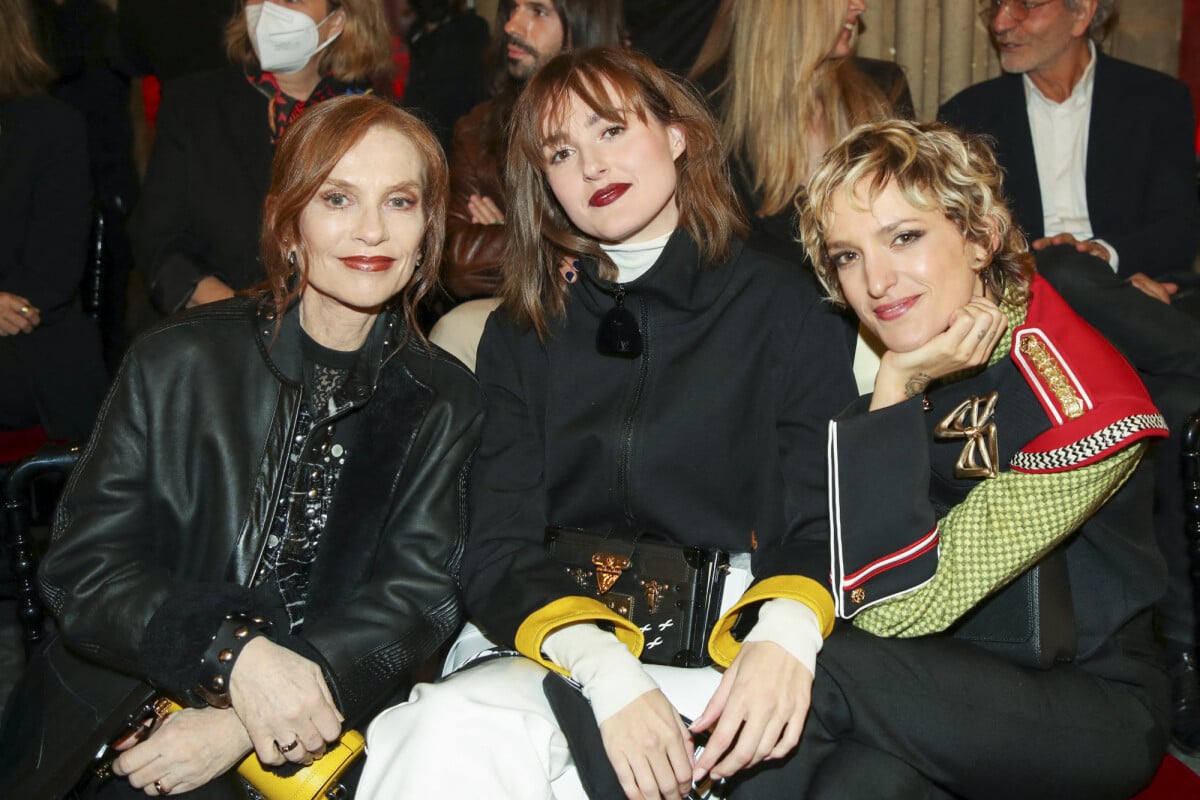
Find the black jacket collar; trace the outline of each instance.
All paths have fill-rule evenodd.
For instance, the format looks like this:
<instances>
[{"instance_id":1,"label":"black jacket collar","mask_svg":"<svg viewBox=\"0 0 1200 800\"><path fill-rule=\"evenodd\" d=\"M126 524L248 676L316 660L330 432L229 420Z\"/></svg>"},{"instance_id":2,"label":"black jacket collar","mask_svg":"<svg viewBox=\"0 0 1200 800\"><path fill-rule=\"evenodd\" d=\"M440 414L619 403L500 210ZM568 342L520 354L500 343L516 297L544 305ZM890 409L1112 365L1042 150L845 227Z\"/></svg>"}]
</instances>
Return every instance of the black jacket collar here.
<instances>
[{"instance_id":1,"label":"black jacket collar","mask_svg":"<svg viewBox=\"0 0 1200 800\"><path fill-rule=\"evenodd\" d=\"M404 326L398 309L391 307L385 309L378 315L346 381L334 392L333 400L339 412L365 403L374 392L382 365L403 346ZM253 320L258 348L264 360L275 375L284 383L298 388L302 381L303 370L302 341L298 300L294 301L285 312L277 337L275 333L275 313L268 297L260 301Z\"/></svg>"},{"instance_id":2,"label":"black jacket collar","mask_svg":"<svg viewBox=\"0 0 1200 800\"><path fill-rule=\"evenodd\" d=\"M712 306L728 287L744 246L740 239L733 240L729 261L714 267L701 267L698 246L684 229L677 229L652 267L634 282L622 283L605 280L599 276L599 262L593 257L582 258L580 268L585 278L572 286L572 295L592 312L603 314L613 307L613 297L620 291L628 297L643 297L653 301L666 323L687 320Z\"/></svg>"}]
</instances>

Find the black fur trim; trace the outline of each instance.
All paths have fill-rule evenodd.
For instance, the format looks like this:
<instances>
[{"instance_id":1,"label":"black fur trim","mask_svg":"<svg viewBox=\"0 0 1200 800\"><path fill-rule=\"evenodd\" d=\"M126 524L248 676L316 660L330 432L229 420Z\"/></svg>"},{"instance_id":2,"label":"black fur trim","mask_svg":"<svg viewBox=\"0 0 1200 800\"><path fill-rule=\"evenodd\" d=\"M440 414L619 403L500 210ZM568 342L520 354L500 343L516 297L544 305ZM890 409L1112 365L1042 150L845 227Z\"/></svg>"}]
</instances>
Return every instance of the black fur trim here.
<instances>
[{"instance_id":1,"label":"black fur trim","mask_svg":"<svg viewBox=\"0 0 1200 800\"><path fill-rule=\"evenodd\" d=\"M289 622L283 609L262 608L263 601L251 589L227 583L194 583L181 586L159 609L152 618L141 643L138 658L142 672L152 685L175 697L195 700L192 691L203 676L203 656L213 636L228 614L243 613L261 616L273 622L275 630L287 630Z\"/></svg>"},{"instance_id":2,"label":"black fur trim","mask_svg":"<svg viewBox=\"0 0 1200 800\"><path fill-rule=\"evenodd\" d=\"M335 613L352 595L346 588L360 585L369 578L373 555L378 547L401 473L431 401L431 390L419 383L401 366L381 370L375 401L362 408L350 459L335 488L317 557L311 569L305 615L307 624L315 623L327 614Z\"/></svg>"}]
</instances>

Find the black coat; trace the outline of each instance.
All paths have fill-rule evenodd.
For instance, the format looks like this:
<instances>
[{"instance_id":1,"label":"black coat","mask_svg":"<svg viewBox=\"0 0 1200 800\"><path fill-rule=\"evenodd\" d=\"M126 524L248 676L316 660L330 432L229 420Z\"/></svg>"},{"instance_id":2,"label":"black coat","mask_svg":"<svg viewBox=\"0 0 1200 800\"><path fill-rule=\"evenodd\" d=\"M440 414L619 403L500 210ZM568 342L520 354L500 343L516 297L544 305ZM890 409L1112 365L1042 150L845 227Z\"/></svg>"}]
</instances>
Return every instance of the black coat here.
<instances>
[{"instance_id":1,"label":"black coat","mask_svg":"<svg viewBox=\"0 0 1200 800\"><path fill-rule=\"evenodd\" d=\"M142 196L131 221L130 230L137 264L145 271L153 300L164 313L181 309L200 278L214 275L236 290L250 288L266 277L258 255L263 203L269 187L273 148L268 118L269 100L247 81L240 68L229 67L168 82L164 87L154 147L147 170Z\"/></svg>"},{"instance_id":2,"label":"black coat","mask_svg":"<svg viewBox=\"0 0 1200 800\"><path fill-rule=\"evenodd\" d=\"M1111 243L1119 255L1119 273L1123 278L1139 271L1151 275L1190 270L1200 241L1200 230L1194 173L1194 114L1186 85L1165 75L1097 52L1085 174L1087 206L1094 235ZM1044 236L1043 208L1022 75L1006 74L963 90L939 108L939 119L973 133L994 138L997 157L1006 174L1005 191L1020 227L1031 240Z\"/></svg>"},{"instance_id":3,"label":"black coat","mask_svg":"<svg viewBox=\"0 0 1200 800\"><path fill-rule=\"evenodd\" d=\"M45 796L19 780L78 771L77 763L116 731L108 712L145 680L171 695L187 699L199 678L198 662L225 613L245 612L280 618L262 594L247 588L265 548L285 474L302 397L299 314L286 314L279 339L270 343L274 323L249 299L237 299L179 314L141 338L126 358L91 442L66 487L55 522L53 543L40 572L41 589L62 633L31 668L10 709L0 743L9 783L0 782L0 797ZM380 705L394 699L408 670L431 655L459 626L461 614L456 580L466 532L465 485L479 433L481 402L477 385L465 368L439 351L412 339L399 350L387 316L381 316L347 382L334 396L340 413L351 407L358 419L309 579L304 627L298 635L277 624L272 639L321 665L348 727L362 724ZM314 447L324 426L318 419L303 447Z\"/></svg>"},{"instance_id":4,"label":"black coat","mask_svg":"<svg viewBox=\"0 0 1200 800\"><path fill-rule=\"evenodd\" d=\"M484 81L484 56L489 40L488 26L473 10L452 16L430 32L415 25L409 42L410 68L403 96L404 107L425 121L438 138L445 151L449 152L455 122L488 96Z\"/></svg>"},{"instance_id":5,"label":"black coat","mask_svg":"<svg viewBox=\"0 0 1200 800\"><path fill-rule=\"evenodd\" d=\"M0 402L5 415L29 416L28 424L40 424L55 438L84 438L88 434L107 384L96 326L71 304L85 267L91 214L91 197L86 136L82 117L59 101L40 95L0 102L0 290L25 297L41 312L41 323L32 333L0 337L0 382L6 395Z\"/></svg>"},{"instance_id":6,"label":"black coat","mask_svg":"<svg viewBox=\"0 0 1200 800\"><path fill-rule=\"evenodd\" d=\"M518 328L501 310L490 317L478 348L477 373L487 396L487 422L472 483L473 523L463 579L470 613L495 640L510 645L525 618L563 596L578 595L578 587L548 556L541 542L549 525L604 532L618 526L657 532L679 543L752 553L756 579L796 575L811 578L827 593L829 564L824 455L826 423L855 394L842 324L821 299L813 276L736 243L729 262L699 270L697 248L685 233L676 232L651 270L625 286L624 307L638 319L645 348L638 359L603 355L594 346L600 320L613 306L613 285L595 277L596 264L585 260L579 281L571 285L565 318L552 321L548 342Z\"/></svg>"}]
</instances>

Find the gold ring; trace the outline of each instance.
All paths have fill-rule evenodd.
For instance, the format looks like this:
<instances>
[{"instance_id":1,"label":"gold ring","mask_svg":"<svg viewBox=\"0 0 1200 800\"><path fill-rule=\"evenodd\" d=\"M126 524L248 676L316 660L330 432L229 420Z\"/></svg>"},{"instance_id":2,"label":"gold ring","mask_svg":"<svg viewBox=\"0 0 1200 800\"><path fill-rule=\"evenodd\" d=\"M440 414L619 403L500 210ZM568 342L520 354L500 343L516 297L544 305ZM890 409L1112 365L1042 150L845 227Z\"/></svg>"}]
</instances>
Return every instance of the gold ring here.
<instances>
[{"instance_id":1,"label":"gold ring","mask_svg":"<svg viewBox=\"0 0 1200 800\"><path fill-rule=\"evenodd\" d=\"M19 308L19 312L23 315L28 315L30 311L30 307L27 305L23 305Z\"/></svg>"},{"instance_id":2,"label":"gold ring","mask_svg":"<svg viewBox=\"0 0 1200 800\"><path fill-rule=\"evenodd\" d=\"M153 784L156 791L159 795L169 795L170 790L163 787L161 779L157 779L159 780L155 780Z\"/></svg>"},{"instance_id":3,"label":"gold ring","mask_svg":"<svg viewBox=\"0 0 1200 800\"><path fill-rule=\"evenodd\" d=\"M298 738L288 745L280 745L276 739L276 746L280 753L285 754L293 750L300 745Z\"/></svg>"}]
</instances>

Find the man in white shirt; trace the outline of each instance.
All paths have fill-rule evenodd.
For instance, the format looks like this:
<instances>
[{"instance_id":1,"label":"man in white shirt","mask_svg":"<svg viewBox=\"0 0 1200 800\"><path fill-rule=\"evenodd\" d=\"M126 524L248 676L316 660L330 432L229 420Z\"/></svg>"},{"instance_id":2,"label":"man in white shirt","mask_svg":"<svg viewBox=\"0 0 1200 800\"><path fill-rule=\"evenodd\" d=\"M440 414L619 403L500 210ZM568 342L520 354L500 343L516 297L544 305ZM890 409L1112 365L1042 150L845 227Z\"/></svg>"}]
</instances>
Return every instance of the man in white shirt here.
<instances>
[{"instance_id":1,"label":"man in white shirt","mask_svg":"<svg viewBox=\"0 0 1200 800\"><path fill-rule=\"evenodd\" d=\"M1196 253L1198 229L1192 141L1194 120L1189 92L1183 84L1163 74L1103 55L1093 43L1111 21L1115 0L983 0L982 13L992 32L1005 75L966 89L941 107L939 118L971 132L987 134L995 138L997 154L1008 175L1008 192L1018 220L1038 251L1052 244L1070 244L1107 262L1116 274L1164 301L1175 287L1156 281L1169 273L1189 271Z\"/></svg>"}]
</instances>

